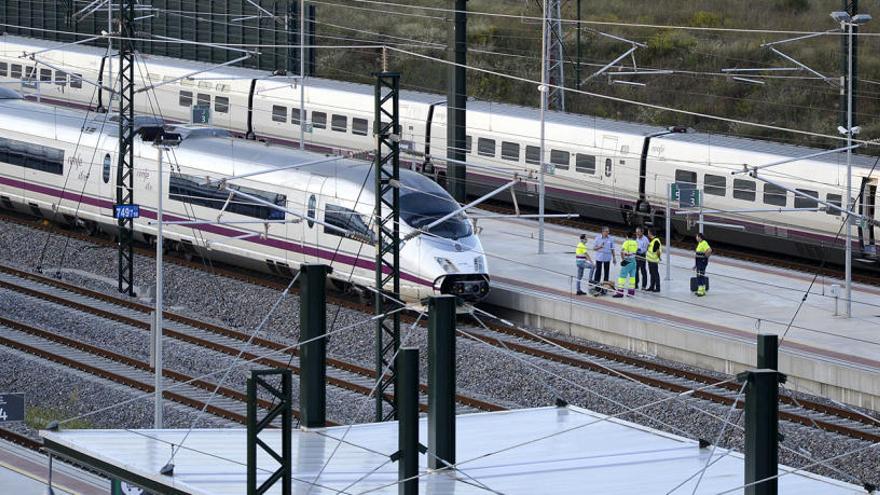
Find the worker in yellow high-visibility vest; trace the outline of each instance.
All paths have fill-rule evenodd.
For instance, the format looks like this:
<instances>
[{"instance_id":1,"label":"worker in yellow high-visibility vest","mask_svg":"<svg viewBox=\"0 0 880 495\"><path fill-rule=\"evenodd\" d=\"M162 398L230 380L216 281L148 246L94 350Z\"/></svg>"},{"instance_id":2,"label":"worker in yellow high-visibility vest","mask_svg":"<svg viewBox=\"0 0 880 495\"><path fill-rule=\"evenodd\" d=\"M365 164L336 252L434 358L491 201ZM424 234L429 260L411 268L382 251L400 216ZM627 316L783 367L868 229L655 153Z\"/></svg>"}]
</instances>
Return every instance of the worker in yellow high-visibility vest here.
<instances>
[{"instance_id":1,"label":"worker in yellow high-visibility vest","mask_svg":"<svg viewBox=\"0 0 880 495\"><path fill-rule=\"evenodd\" d=\"M645 255L650 277L650 285L647 290L650 292L660 292L660 283L659 266L662 256L662 242L652 229L648 229L647 234L649 241L647 250Z\"/></svg>"},{"instance_id":2,"label":"worker in yellow high-visibility vest","mask_svg":"<svg viewBox=\"0 0 880 495\"><path fill-rule=\"evenodd\" d=\"M577 295L586 295L586 292L582 291L581 285L584 273L584 271L589 267L589 272L588 281L592 280L594 266L588 253L588 249L586 243L587 237L584 233L580 237L575 251L577 272L576 279L576 291Z\"/></svg>"},{"instance_id":3,"label":"worker in yellow high-visibility vest","mask_svg":"<svg viewBox=\"0 0 880 495\"><path fill-rule=\"evenodd\" d=\"M712 254L712 250L708 243L703 236L704 235L698 233L696 236L697 244L695 251L695 269L697 277L697 290L695 291L696 295L701 297L706 295L707 290L708 281L705 274L709 258Z\"/></svg>"},{"instance_id":4,"label":"worker in yellow high-visibility vest","mask_svg":"<svg viewBox=\"0 0 880 495\"><path fill-rule=\"evenodd\" d=\"M621 247L621 261L619 275L617 283L617 291L613 297L618 298L624 297L624 291L628 291L629 295L635 295L636 269L636 258L638 250L638 243L632 237L632 233L626 232L626 238Z\"/></svg>"}]
</instances>

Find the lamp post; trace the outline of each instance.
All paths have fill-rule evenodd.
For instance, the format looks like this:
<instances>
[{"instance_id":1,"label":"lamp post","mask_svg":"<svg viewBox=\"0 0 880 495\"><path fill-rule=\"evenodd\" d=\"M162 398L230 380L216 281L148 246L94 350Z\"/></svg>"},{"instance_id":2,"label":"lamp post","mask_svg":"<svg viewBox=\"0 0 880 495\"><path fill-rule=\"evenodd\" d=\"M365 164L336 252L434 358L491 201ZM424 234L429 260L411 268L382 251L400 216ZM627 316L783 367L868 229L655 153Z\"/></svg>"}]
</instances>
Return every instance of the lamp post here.
<instances>
[{"instance_id":1,"label":"lamp post","mask_svg":"<svg viewBox=\"0 0 880 495\"><path fill-rule=\"evenodd\" d=\"M539 229L538 242L538 254L544 254L545 234L545 162L544 158L545 152L545 115L547 106L548 86L547 53L548 39L547 41L548 31L547 0L543 0L542 28L541 83L539 89L541 101L540 104L540 110L539 183L538 193L539 195L538 216Z\"/></svg>"},{"instance_id":2,"label":"lamp post","mask_svg":"<svg viewBox=\"0 0 880 495\"><path fill-rule=\"evenodd\" d=\"M853 111L852 79L853 69L853 27L866 23L871 20L871 16L866 14L851 16L848 12L840 11L831 12L831 17L840 23L841 29L845 31L848 38L846 89L847 95L847 127L840 130L846 134L847 141L846 164L847 168L846 191L844 198L844 204L846 212L845 219L846 240L845 251L845 284L846 288L845 315L849 318L852 314L852 219L851 215L853 207L852 200L852 144L853 134L859 131L852 126Z\"/></svg>"}]
</instances>

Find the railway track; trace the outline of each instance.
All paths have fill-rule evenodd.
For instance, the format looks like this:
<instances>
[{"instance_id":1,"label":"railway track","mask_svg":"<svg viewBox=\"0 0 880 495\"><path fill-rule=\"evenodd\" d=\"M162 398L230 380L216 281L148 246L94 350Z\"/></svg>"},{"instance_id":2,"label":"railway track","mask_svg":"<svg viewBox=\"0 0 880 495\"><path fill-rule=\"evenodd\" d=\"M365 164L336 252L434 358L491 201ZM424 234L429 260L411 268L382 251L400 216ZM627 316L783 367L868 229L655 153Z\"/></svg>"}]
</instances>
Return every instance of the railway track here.
<instances>
[{"instance_id":1,"label":"railway track","mask_svg":"<svg viewBox=\"0 0 880 495\"><path fill-rule=\"evenodd\" d=\"M476 336L485 343L532 358L556 362L582 369L616 376L675 392L681 392L701 388L694 396L704 400L727 405L733 404L740 386L734 383L726 383L709 389L705 386L718 382L717 377L679 369L623 354L557 338L538 336L525 330L507 325L487 322L484 330L469 330L463 337ZM880 430L878 421L847 409L805 399L799 399L786 395L780 395L780 419L872 442L880 441ZM171 255L165 258L169 262L262 286L278 289L286 287L287 280L214 264L208 269L204 264ZM208 325L207 331L215 336L222 336L239 340L248 336L228 329L213 326L166 312L166 318L183 324ZM372 312L368 305L345 297L329 296L328 302L362 312ZM499 410L500 406L476 399L459 396L459 405L484 410ZM375 371L347 363L333 363L328 360L328 365L365 376L375 377ZM87 291L47 277L20 272L25 277L77 291ZM141 313L149 313L150 307L96 292L95 297L120 301L127 305L138 306ZM267 350L277 351L282 344L258 339L253 343L265 346ZM86 242L96 242L92 237L78 234ZM153 251L144 249L142 254L151 256ZM416 319L408 314L405 319L412 322ZM166 327L166 335L175 329ZM0 267L0 273L8 273L5 268ZM267 360L265 364L279 364Z\"/></svg>"}]
</instances>

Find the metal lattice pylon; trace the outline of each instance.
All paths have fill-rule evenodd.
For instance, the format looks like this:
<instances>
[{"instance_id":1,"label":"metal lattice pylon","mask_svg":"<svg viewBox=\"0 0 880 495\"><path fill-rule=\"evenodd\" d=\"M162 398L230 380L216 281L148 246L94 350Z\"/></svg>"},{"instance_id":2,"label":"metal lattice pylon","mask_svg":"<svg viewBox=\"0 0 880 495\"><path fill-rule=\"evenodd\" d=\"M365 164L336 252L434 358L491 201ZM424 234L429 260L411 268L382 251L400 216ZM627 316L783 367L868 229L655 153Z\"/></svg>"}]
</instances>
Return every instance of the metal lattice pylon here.
<instances>
[{"instance_id":1,"label":"metal lattice pylon","mask_svg":"<svg viewBox=\"0 0 880 495\"><path fill-rule=\"evenodd\" d=\"M133 205L134 156L133 141L135 133L134 122L134 72L135 58L133 40L135 36L134 24L135 14L135 0L124 0L120 5L119 25L120 43L119 54L120 62L118 83L119 91L119 137L116 191L116 205ZM133 272L134 257L133 248L133 218L126 218L121 214L117 220L118 230L118 290L134 297Z\"/></svg>"},{"instance_id":2,"label":"metal lattice pylon","mask_svg":"<svg viewBox=\"0 0 880 495\"><path fill-rule=\"evenodd\" d=\"M397 374L394 359L400 345L400 314L396 311L391 315L380 317L398 306L393 301L381 296L386 293L398 301L400 296L399 253L400 239L399 224L400 213L399 202L399 141L400 137L399 118L399 73L383 72L376 74L375 99L375 134L378 142L375 159L375 199L374 220L376 228L376 250L375 275L376 291L374 309L377 316L375 335L376 366L378 385L376 392L376 422L397 418L397 399L387 399L386 394L395 383ZM390 412L385 413L384 404L392 406Z\"/></svg>"},{"instance_id":3,"label":"metal lattice pylon","mask_svg":"<svg viewBox=\"0 0 880 495\"><path fill-rule=\"evenodd\" d=\"M549 91L548 96L548 104L550 108L561 111L565 111L565 99L564 90L558 88L565 85L564 70L564 41L561 17L561 0L546 0L544 4L546 9L545 16L547 27L547 63Z\"/></svg>"}]
</instances>

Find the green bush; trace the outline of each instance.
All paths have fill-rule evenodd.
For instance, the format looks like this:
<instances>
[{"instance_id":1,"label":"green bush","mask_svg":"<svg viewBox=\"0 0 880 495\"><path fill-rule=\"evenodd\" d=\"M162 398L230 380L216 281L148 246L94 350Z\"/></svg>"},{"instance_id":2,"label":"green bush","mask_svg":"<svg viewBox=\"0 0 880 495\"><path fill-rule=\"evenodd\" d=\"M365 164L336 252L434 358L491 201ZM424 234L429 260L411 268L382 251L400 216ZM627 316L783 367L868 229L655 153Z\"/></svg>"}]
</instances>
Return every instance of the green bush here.
<instances>
[{"instance_id":1,"label":"green bush","mask_svg":"<svg viewBox=\"0 0 880 495\"><path fill-rule=\"evenodd\" d=\"M721 15L715 13L704 11L697 11L693 16L690 23L692 26L699 27L720 27L723 23Z\"/></svg>"}]
</instances>

